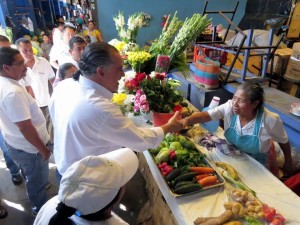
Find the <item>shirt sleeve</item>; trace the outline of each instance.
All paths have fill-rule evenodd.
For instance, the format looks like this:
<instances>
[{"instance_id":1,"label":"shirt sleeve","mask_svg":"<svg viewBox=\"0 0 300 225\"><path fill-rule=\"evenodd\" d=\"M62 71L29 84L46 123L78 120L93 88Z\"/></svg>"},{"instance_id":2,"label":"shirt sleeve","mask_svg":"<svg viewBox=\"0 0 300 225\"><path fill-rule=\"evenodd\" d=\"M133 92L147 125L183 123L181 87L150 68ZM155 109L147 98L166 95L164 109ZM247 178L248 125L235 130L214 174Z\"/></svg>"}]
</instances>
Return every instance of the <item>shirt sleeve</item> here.
<instances>
[{"instance_id":1,"label":"shirt sleeve","mask_svg":"<svg viewBox=\"0 0 300 225\"><path fill-rule=\"evenodd\" d=\"M46 60L45 61L45 62L47 69L48 80L50 80L54 78L55 76L55 74L52 68L50 63Z\"/></svg>"},{"instance_id":2,"label":"shirt sleeve","mask_svg":"<svg viewBox=\"0 0 300 225\"><path fill-rule=\"evenodd\" d=\"M273 140L279 143L287 143L288 141L288 137L283 125L283 123L278 114L269 111L265 111L264 124L264 126Z\"/></svg>"},{"instance_id":3,"label":"shirt sleeve","mask_svg":"<svg viewBox=\"0 0 300 225\"><path fill-rule=\"evenodd\" d=\"M156 148L162 141L164 137L164 133L162 127L144 128L140 128L135 125L132 120L124 116L118 108L113 106L112 110L107 114L107 118L103 121L99 121L100 127L101 125L101 130L106 130L100 135L105 139L109 140L114 139L114 143L130 148L135 151L142 151L146 150L150 148Z\"/></svg>"},{"instance_id":4,"label":"shirt sleeve","mask_svg":"<svg viewBox=\"0 0 300 225\"><path fill-rule=\"evenodd\" d=\"M24 93L19 92L15 92L10 94L3 100L4 106L4 111L7 117L14 123L23 121L31 119L30 108L29 102L27 98Z\"/></svg>"}]
</instances>

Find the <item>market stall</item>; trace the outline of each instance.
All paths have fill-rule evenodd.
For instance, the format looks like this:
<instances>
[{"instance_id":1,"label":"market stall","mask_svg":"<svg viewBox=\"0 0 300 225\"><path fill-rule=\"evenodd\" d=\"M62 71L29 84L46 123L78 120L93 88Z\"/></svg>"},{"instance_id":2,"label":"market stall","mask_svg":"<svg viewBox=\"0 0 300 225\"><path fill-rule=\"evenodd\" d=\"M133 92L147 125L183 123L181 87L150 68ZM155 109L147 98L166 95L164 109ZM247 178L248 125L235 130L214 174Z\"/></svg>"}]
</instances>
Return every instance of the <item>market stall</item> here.
<instances>
[{"instance_id":1,"label":"market stall","mask_svg":"<svg viewBox=\"0 0 300 225\"><path fill-rule=\"evenodd\" d=\"M174 224L174 218L179 225L189 224L193 224L194 220L199 217L217 216L224 212L224 202L229 201L229 193L230 183L224 185L203 191L175 198L171 193L168 186L149 152L146 151L140 154L141 165L140 168L148 184L147 188L149 192L149 196L153 213L155 224ZM300 206L300 198L275 177L263 166L257 161L245 154L238 156L228 156L214 149L209 151L204 148L200 149L207 155L207 159L214 165L214 162L219 161L225 162L236 168L239 174L241 181L256 192L259 200L273 207L282 215L286 218L285 224L289 224L293 225L300 224L300 220L297 214ZM133 119L137 124L145 126L144 120L134 116ZM216 136L223 137L223 130L219 128L216 133ZM154 179L155 183L151 183L151 179Z\"/></svg>"}]
</instances>

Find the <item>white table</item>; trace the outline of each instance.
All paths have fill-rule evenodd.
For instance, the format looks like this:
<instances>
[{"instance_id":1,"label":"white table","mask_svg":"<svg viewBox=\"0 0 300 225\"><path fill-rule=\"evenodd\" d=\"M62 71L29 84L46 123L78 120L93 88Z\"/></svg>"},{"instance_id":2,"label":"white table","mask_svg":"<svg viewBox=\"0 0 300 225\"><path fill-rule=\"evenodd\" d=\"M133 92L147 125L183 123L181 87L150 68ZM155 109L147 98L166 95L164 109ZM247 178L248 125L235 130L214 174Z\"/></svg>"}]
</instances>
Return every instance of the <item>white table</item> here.
<instances>
[{"instance_id":1,"label":"white table","mask_svg":"<svg viewBox=\"0 0 300 225\"><path fill-rule=\"evenodd\" d=\"M221 161L231 164L239 173L240 177L243 182L257 193L257 197L263 202L274 208L286 218L286 224L291 225L300 225L300 198L288 188L261 164L249 156L245 154L242 156L227 156L214 149L208 153L207 149L203 148L203 152L207 154L207 159L212 162L217 161ZM209 190L185 196L174 198L170 192L168 187L161 174L148 151L144 151L143 153L153 176L172 213L179 225L191 225L197 217L217 216L224 212L223 202L229 201L227 189L229 184ZM133 118L133 119L137 125L142 125L144 121L140 118ZM219 128L217 134L219 137L223 135L223 131Z\"/></svg>"}]
</instances>

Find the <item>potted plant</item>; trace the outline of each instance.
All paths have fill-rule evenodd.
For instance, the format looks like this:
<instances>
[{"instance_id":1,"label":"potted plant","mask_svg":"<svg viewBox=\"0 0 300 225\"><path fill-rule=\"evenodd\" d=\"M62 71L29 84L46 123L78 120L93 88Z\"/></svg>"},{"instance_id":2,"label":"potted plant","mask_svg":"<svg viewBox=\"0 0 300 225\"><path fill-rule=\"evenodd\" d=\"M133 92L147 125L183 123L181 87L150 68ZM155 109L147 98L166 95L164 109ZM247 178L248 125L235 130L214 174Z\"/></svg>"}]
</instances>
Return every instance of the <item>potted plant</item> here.
<instances>
[{"instance_id":1,"label":"potted plant","mask_svg":"<svg viewBox=\"0 0 300 225\"><path fill-rule=\"evenodd\" d=\"M122 78L119 83L119 93L125 93L128 95L133 94L134 96L132 100L133 107L133 111L137 116L141 113L148 113L153 112L153 121L154 125L160 125L168 121L169 118L173 115L175 111L180 111L182 107L187 105L182 101L184 100L181 94L177 89L181 84L179 81L168 78L165 73L159 73L153 72L148 75L144 73L136 73L131 71ZM156 121L160 117L165 118L161 121Z\"/></svg>"}]
</instances>

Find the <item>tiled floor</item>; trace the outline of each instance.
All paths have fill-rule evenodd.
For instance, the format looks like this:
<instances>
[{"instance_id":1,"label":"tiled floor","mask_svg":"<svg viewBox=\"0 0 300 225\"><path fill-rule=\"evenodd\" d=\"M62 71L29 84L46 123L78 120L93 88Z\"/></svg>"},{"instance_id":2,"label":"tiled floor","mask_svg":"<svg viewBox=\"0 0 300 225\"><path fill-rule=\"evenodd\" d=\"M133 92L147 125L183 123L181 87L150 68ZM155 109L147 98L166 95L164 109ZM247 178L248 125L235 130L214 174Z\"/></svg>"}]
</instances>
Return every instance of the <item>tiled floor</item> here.
<instances>
[{"instance_id":1,"label":"tiled floor","mask_svg":"<svg viewBox=\"0 0 300 225\"><path fill-rule=\"evenodd\" d=\"M8 212L8 216L4 219L0 219L0 225L33 225L34 218L31 214L31 208L26 195L25 188L24 184L17 186L13 185L9 172L6 167L4 159L2 155L2 151L0 149L0 190L1 204L7 208ZM126 185L126 190L125 195L119 205L115 207L115 212L128 223L133 225L138 224L137 221L138 215L145 202L147 202L147 195L144 189L145 185L145 182L141 174L137 172L133 179ZM53 162L53 158L51 158L49 166L50 168L50 180L52 184L49 190L47 190L49 197L51 197L57 194L58 188L55 176L55 166Z\"/></svg>"}]
</instances>

